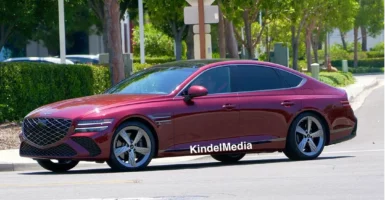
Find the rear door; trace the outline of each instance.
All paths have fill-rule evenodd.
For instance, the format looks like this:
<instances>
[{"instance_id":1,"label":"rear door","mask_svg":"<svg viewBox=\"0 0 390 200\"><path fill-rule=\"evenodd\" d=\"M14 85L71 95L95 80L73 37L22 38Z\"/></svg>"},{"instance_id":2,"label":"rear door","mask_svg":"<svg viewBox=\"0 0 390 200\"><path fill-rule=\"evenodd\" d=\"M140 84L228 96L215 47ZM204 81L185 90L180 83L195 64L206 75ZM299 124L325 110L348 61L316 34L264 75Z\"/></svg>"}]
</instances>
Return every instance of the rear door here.
<instances>
[{"instance_id":1,"label":"rear door","mask_svg":"<svg viewBox=\"0 0 390 200\"><path fill-rule=\"evenodd\" d=\"M252 143L254 150L263 149L277 149L284 148L285 141L287 134L290 121L296 112L301 109L301 102L300 97L296 95L294 88L304 80L299 77L292 77L288 82L284 77L288 77L292 74L272 67L246 64L231 67L231 82L232 92L237 92L240 104L239 119L239 134L245 138L245 142Z\"/></svg>"}]
</instances>

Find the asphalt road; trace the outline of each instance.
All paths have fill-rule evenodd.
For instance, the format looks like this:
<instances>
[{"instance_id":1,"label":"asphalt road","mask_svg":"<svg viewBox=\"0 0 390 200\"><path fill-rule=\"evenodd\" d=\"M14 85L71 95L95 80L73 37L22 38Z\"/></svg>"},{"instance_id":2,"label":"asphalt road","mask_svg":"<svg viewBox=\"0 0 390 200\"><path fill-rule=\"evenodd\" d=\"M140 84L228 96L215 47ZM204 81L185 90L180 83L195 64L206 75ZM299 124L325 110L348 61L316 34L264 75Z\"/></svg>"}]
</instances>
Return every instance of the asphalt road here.
<instances>
[{"instance_id":1,"label":"asphalt road","mask_svg":"<svg viewBox=\"0 0 390 200\"><path fill-rule=\"evenodd\" d=\"M54 174L44 171L0 173L0 199L4 200L35 199L100 199L104 198L113 199L173 199L177 200L204 199L301 199L352 199L367 199L372 200L384 198L384 87L382 86L370 93L356 113L359 119L358 136L353 140L343 143L326 147L322 155L317 160L294 162L289 160L282 154L255 154L247 155L240 164L228 165L223 165L208 157L193 161L169 165L151 166L144 172L113 173L103 164L101 169L82 169L78 168L66 174Z\"/></svg>"}]
</instances>

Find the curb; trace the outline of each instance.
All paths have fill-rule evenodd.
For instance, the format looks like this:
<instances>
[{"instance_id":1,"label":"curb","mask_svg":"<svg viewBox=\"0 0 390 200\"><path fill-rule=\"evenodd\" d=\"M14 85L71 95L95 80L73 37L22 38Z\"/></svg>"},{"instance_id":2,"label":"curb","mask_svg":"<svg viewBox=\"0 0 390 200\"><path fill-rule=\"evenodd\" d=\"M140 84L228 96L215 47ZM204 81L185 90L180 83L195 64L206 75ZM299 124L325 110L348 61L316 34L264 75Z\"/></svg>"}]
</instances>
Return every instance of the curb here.
<instances>
[{"instance_id":1,"label":"curb","mask_svg":"<svg viewBox=\"0 0 390 200\"><path fill-rule=\"evenodd\" d=\"M352 102L364 91L374 87L378 85L379 83L378 78L375 78L371 83L365 86L357 92L355 93L357 94L348 94L349 98L349 101Z\"/></svg>"}]
</instances>

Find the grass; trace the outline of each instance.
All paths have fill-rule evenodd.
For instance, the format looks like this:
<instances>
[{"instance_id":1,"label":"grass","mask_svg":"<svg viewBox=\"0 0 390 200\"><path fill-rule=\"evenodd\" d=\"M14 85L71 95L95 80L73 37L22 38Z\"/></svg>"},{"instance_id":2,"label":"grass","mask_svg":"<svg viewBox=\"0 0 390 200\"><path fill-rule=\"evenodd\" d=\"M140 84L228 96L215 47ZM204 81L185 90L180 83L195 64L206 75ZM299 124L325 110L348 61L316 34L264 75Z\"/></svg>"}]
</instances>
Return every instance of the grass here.
<instances>
[{"instance_id":1,"label":"grass","mask_svg":"<svg viewBox=\"0 0 390 200\"><path fill-rule=\"evenodd\" d=\"M0 124L0 150L13 149L18 149L20 144L19 135L19 134L21 130L21 125L17 123L11 122L13 123L8 123Z\"/></svg>"}]
</instances>

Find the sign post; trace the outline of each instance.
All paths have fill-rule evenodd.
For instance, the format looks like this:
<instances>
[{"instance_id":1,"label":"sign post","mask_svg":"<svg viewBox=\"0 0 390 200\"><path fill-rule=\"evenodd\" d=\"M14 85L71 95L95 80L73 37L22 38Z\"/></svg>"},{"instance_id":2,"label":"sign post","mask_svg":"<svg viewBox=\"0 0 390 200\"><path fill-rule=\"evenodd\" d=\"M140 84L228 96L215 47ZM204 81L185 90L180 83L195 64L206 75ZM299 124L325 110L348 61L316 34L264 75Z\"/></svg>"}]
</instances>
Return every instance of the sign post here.
<instances>
[{"instance_id":1,"label":"sign post","mask_svg":"<svg viewBox=\"0 0 390 200\"><path fill-rule=\"evenodd\" d=\"M186 0L191 6L184 8L184 24L194 25L193 32L194 30L194 51L195 59L201 59L212 58L211 38L210 31L210 24L219 22L219 10L218 6L210 6L216 0Z\"/></svg>"}]
</instances>

